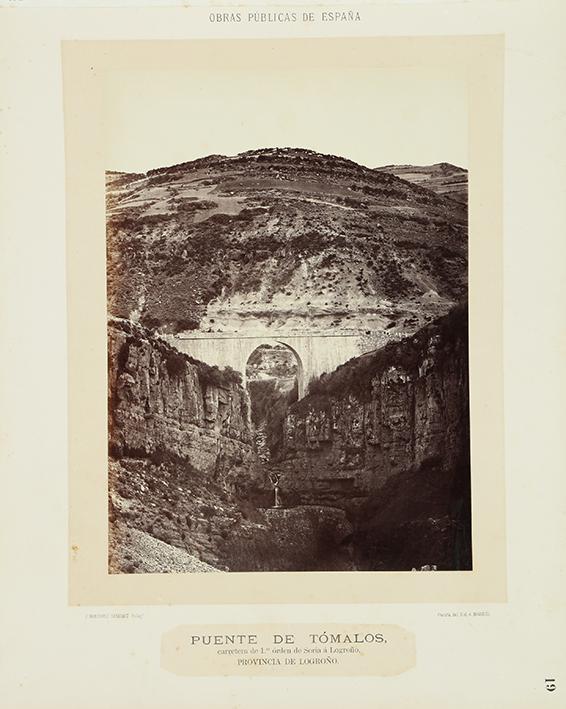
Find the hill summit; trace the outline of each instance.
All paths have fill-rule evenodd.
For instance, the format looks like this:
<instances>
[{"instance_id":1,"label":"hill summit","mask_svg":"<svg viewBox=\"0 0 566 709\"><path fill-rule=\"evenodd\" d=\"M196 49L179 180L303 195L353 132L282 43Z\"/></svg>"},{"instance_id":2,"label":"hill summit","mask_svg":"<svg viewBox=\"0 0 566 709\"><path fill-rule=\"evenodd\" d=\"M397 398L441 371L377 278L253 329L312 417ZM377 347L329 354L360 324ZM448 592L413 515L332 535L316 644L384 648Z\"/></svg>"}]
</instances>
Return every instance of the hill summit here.
<instances>
[{"instance_id":1,"label":"hill summit","mask_svg":"<svg viewBox=\"0 0 566 709\"><path fill-rule=\"evenodd\" d=\"M162 332L175 333L198 329L205 332L238 332L260 328L278 331L378 332L385 341L411 333L467 297L467 208L465 202L442 192L431 178L416 179L424 168L394 167L372 169L340 157L298 148L266 148L229 156L214 155L141 174L107 172L108 309L111 315L136 321ZM462 186L468 174L460 168L455 168ZM432 166L438 174L447 168Z\"/></svg>"}]
</instances>

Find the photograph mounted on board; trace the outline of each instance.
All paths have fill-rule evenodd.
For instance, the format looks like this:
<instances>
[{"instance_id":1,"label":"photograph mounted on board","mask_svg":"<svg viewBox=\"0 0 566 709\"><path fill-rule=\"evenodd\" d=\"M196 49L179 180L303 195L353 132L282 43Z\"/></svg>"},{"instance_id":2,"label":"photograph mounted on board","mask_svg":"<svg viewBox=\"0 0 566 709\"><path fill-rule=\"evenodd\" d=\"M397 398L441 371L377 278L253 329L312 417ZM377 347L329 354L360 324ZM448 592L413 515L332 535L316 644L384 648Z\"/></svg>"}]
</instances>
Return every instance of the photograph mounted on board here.
<instances>
[{"instance_id":1,"label":"photograph mounted on board","mask_svg":"<svg viewBox=\"0 0 566 709\"><path fill-rule=\"evenodd\" d=\"M269 571L435 571L472 569L468 336L468 137L466 84L413 69L323 71L271 71L115 72L107 77L104 94L105 136L108 341L109 534L108 567L110 574Z\"/></svg>"}]
</instances>

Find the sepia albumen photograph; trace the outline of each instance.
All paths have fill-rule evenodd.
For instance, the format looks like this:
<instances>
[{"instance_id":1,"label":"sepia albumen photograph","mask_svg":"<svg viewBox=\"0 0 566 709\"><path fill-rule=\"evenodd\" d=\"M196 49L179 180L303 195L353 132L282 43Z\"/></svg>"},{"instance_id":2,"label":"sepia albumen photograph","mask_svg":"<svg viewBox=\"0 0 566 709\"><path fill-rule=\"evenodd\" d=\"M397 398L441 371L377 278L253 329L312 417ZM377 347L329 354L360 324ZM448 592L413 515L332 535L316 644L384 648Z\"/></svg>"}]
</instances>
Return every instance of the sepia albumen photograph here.
<instances>
[{"instance_id":1,"label":"sepia albumen photograph","mask_svg":"<svg viewBox=\"0 0 566 709\"><path fill-rule=\"evenodd\" d=\"M298 72L297 71L115 72L105 84L105 138L108 336L108 454L109 573L116 574L281 571L444 571L472 569L468 344L468 155L467 94L463 83L412 68Z\"/></svg>"}]
</instances>

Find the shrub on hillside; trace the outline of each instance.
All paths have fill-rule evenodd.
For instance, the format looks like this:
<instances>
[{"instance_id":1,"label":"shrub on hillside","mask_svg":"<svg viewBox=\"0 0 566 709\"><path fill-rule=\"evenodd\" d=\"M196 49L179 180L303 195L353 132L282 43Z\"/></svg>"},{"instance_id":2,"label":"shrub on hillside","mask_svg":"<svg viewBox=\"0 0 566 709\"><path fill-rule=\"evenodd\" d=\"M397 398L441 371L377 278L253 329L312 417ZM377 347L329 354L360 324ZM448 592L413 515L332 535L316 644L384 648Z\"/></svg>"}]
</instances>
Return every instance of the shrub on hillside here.
<instances>
[{"instance_id":1,"label":"shrub on hillside","mask_svg":"<svg viewBox=\"0 0 566 709\"><path fill-rule=\"evenodd\" d=\"M172 350L166 352L165 362L167 371L170 377L174 379L182 377L186 372L186 364L187 364L185 356Z\"/></svg>"},{"instance_id":2,"label":"shrub on hillside","mask_svg":"<svg viewBox=\"0 0 566 709\"><path fill-rule=\"evenodd\" d=\"M186 331L198 329L199 325L199 321L194 318L189 317L187 318L182 318L176 321L173 325L173 331L175 334Z\"/></svg>"},{"instance_id":3,"label":"shrub on hillside","mask_svg":"<svg viewBox=\"0 0 566 709\"><path fill-rule=\"evenodd\" d=\"M228 387L232 384L237 384L241 385L242 379L240 374L229 366L221 370L217 365L210 366L203 362L198 362L198 375L201 388L205 389L209 386L224 388Z\"/></svg>"}]
</instances>

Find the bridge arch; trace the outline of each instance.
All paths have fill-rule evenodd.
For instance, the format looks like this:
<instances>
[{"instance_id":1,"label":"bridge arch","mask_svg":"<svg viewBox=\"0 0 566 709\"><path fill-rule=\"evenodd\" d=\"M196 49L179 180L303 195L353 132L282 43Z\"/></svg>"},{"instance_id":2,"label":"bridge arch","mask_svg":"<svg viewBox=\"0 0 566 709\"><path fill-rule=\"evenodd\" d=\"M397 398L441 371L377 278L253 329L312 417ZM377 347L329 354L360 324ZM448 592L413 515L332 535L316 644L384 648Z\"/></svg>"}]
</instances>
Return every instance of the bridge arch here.
<instances>
[{"instance_id":1,"label":"bridge arch","mask_svg":"<svg viewBox=\"0 0 566 709\"><path fill-rule=\"evenodd\" d=\"M197 359L220 368L229 366L241 373L245 384L247 362L252 352L260 346L280 344L292 351L298 363L298 398L305 396L308 383L313 378L325 372L330 372L351 358L368 350L360 349L358 342L358 335L354 333L347 334L295 333L216 333L190 332L165 336L166 340L175 347Z\"/></svg>"},{"instance_id":2,"label":"bridge arch","mask_svg":"<svg viewBox=\"0 0 566 709\"><path fill-rule=\"evenodd\" d=\"M271 338L254 338L246 341L246 345L242 350L242 360L241 358L239 369L242 374L244 388L247 384L246 377L246 371L248 362L252 354L259 348L263 346L268 346L272 347L277 344L283 346L293 354L297 364L297 375L296 373L298 398L301 399L305 394L306 387L305 366L301 356L294 347L283 339Z\"/></svg>"}]
</instances>

